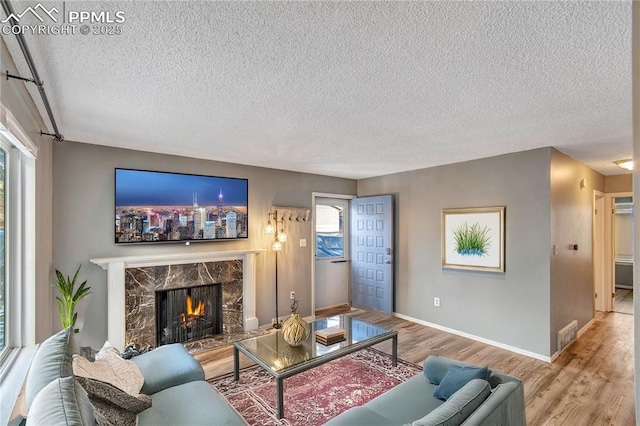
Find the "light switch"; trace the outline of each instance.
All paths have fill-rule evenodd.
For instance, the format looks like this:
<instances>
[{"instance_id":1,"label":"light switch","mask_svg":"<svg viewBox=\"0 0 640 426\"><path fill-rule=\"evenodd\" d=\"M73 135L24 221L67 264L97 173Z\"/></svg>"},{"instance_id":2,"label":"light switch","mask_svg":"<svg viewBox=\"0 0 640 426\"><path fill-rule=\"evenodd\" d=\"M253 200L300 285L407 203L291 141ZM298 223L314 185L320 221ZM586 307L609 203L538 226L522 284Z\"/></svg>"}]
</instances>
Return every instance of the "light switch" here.
<instances>
[{"instance_id":1,"label":"light switch","mask_svg":"<svg viewBox=\"0 0 640 426\"><path fill-rule=\"evenodd\" d=\"M300 239L299 245L301 246L299 247L305 247L307 246L307 242L306 239Z\"/></svg>"}]
</instances>

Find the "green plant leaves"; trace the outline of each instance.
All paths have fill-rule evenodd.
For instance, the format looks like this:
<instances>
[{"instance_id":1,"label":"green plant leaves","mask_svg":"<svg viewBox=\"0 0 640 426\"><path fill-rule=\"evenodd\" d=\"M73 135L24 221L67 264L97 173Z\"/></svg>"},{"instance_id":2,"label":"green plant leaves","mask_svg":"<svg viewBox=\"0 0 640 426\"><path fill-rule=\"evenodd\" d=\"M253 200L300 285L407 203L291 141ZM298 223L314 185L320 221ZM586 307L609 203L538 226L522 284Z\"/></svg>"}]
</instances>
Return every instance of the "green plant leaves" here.
<instances>
[{"instance_id":1,"label":"green plant leaves","mask_svg":"<svg viewBox=\"0 0 640 426\"><path fill-rule=\"evenodd\" d=\"M87 279L75 290L76 283L81 264L75 272L73 279L64 276L60 271L56 269L56 287L60 293L60 297L56 297L57 306L61 321L64 328L75 326L77 318L77 312L75 312L75 308L78 302L85 297L90 294L90 287L87 286ZM78 329L74 329L74 332L78 332Z\"/></svg>"},{"instance_id":2,"label":"green plant leaves","mask_svg":"<svg viewBox=\"0 0 640 426\"><path fill-rule=\"evenodd\" d=\"M491 229L486 226L481 228L479 223L475 223L470 226L466 222L452 232L454 233L455 246L454 250L459 254L465 256L484 256L488 254L488 250L491 244L491 239L488 234Z\"/></svg>"}]
</instances>

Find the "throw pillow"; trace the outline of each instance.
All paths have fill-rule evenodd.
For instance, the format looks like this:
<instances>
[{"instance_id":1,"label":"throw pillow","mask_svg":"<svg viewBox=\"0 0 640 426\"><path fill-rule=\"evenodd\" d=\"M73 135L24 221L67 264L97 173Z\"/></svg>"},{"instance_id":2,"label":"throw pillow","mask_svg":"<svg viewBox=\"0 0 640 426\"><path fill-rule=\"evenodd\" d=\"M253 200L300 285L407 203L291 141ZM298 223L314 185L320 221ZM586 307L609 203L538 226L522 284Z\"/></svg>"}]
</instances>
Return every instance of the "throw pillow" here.
<instances>
[{"instance_id":1,"label":"throw pillow","mask_svg":"<svg viewBox=\"0 0 640 426\"><path fill-rule=\"evenodd\" d=\"M97 380L85 377L75 377L81 386L85 389L94 408L97 421L100 426L135 426L137 414L151 406L151 398L147 395L141 394L133 396L107 383Z\"/></svg>"},{"instance_id":2,"label":"throw pillow","mask_svg":"<svg viewBox=\"0 0 640 426\"><path fill-rule=\"evenodd\" d=\"M453 364L462 365L468 365L459 361L437 355L430 355L424 360L423 372L429 383L438 385L446 374L449 366Z\"/></svg>"},{"instance_id":3,"label":"throw pillow","mask_svg":"<svg viewBox=\"0 0 640 426\"><path fill-rule=\"evenodd\" d=\"M473 379L456 392L443 404L421 419L414 421L411 426L459 426L486 400L491 393L491 387L487 381L480 379Z\"/></svg>"},{"instance_id":4,"label":"throw pillow","mask_svg":"<svg viewBox=\"0 0 640 426\"><path fill-rule=\"evenodd\" d=\"M105 341L105 342L103 346L95 356L95 360L99 360L103 359L106 355L107 354L113 354L119 356L120 356L120 351L112 345L109 341Z\"/></svg>"},{"instance_id":5,"label":"throw pillow","mask_svg":"<svg viewBox=\"0 0 640 426\"><path fill-rule=\"evenodd\" d=\"M76 381L73 376L55 379L48 384L37 394L32 403L26 422L27 426L33 425L37 426L46 425L68 425L91 426L95 425L94 409L91 404L86 392Z\"/></svg>"},{"instance_id":6,"label":"throw pillow","mask_svg":"<svg viewBox=\"0 0 640 426\"><path fill-rule=\"evenodd\" d=\"M136 364L131 361L122 359L119 355L112 353L106 352L101 355L99 360L92 362L78 355L73 355L73 372L76 377L80 376L102 381L110 384L123 391L132 395L138 395L144 383L144 378L140 370Z\"/></svg>"},{"instance_id":7,"label":"throw pillow","mask_svg":"<svg viewBox=\"0 0 640 426\"><path fill-rule=\"evenodd\" d=\"M73 375L72 364L72 355L78 351L77 345L74 338L74 333L71 327L70 327L55 334L44 341L39 347L31 364L27 378L25 390L26 407L28 411L32 403L38 393L49 383L58 378L71 376Z\"/></svg>"},{"instance_id":8,"label":"throw pillow","mask_svg":"<svg viewBox=\"0 0 640 426\"><path fill-rule=\"evenodd\" d=\"M453 364L448 367L447 372L434 392L434 397L445 401L452 395L466 384L473 379L479 379L488 380L489 371L487 366L479 367L468 365L461 366Z\"/></svg>"}]
</instances>

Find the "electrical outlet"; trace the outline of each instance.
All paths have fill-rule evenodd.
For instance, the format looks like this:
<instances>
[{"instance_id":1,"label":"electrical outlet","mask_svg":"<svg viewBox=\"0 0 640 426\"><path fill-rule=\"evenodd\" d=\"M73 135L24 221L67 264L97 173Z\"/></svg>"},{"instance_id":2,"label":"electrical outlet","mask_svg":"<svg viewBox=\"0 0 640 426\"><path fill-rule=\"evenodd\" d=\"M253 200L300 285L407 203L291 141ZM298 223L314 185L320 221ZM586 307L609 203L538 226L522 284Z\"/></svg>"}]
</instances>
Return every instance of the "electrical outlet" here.
<instances>
[{"instance_id":1,"label":"electrical outlet","mask_svg":"<svg viewBox=\"0 0 640 426\"><path fill-rule=\"evenodd\" d=\"M300 239L299 242L299 246L302 247L306 247L307 245L307 240L305 239Z\"/></svg>"},{"instance_id":2,"label":"electrical outlet","mask_svg":"<svg viewBox=\"0 0 640 426\"><path fill-rule=\"evenodd\" d=\"M292 291L290 293L290 298L291 300L295 300L295 293L296 292Z\"/></svg>"},{"instance_id":3,"label":"electrical outlet","mask_svg":"<svg viewBox=\"0 0 640 426\"><path fill-rule=\"evenodd\" d=\"M438 297L434 297L434 306L436 307L440 307L440 298Z\"/></svg>"}]
</instances>

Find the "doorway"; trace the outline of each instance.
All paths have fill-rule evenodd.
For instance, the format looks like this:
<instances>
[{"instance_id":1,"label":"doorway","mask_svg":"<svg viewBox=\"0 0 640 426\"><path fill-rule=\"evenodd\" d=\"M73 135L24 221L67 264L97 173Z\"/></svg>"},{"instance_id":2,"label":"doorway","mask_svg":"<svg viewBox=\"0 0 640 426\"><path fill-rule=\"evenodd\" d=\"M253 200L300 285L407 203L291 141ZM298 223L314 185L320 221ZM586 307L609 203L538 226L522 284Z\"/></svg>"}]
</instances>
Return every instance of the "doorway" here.
<instances>
[{"instance_id":1,"label":"doorway","mask_svg":"<svg viewBox=\"0 0 640 426\"><path fill-rule=\"evenodd\" d=\"M313 193L312 206L313 245L312 256L312 309L315 315L331 315L351 310L352 306L374 309L389 313L393 312L394 287L393 282L394 246L393 197L389 195L374 196L358 198L354 196Z\"/></svg>"},{"instance_id":2,"label":"doorway","mask_svg":"<svg viewBox=\"0 0 640 426\"><path fill-rule=\"evenodd\" d=\"M612 227L614 264L613 269L614 296L613 311L626 314L633 314L633 296L634 286L633 273L634 265L633 260L634 246L633 223L633 196L617 196L613 198L613 220Z\"/></svg>"},{"instance_id":3,"label":"doorway","mask_svg":"<svg viewBox=\"0 0 640 426\"><path fill-rule=\"evenodd\" d=\"M594 191L593 228L593 253L594 275L594 306L596 311L611 311L611 301L610 292L607 288L606 272L607 268L605 266L607 256L605 240L605 195L598 191Z\"/></svg>"},{"instance_id":4,"label":"doorway","mask_svg":"<svg viewBox=\"0 0 640 426\"><path fill-rule=\"evenodd\" d=\"M326 196L316 196L314 200L313 212L314 240L313 260L314 270L314 304L315 312L333 312L348 311L350 307L350 277L351 273L350 264L349 238L350 232L349 199L354 197L341 198Z\"/></svg>"}]
</instances>

